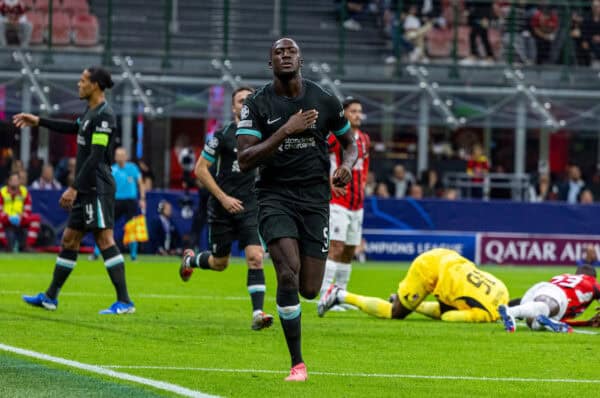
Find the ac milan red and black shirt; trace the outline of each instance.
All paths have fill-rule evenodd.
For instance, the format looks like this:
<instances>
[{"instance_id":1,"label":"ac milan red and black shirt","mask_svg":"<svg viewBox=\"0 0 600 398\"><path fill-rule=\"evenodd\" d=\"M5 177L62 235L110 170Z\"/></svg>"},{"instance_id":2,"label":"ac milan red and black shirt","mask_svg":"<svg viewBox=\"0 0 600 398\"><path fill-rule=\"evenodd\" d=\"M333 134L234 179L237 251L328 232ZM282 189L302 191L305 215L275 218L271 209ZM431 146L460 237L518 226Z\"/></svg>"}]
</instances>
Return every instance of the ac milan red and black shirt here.
<instances>
[{"instance_id":1,"label":"ac milan red and black shirt","mask_svg":"<svg viewBox=\"0 0 600 398\"><path fill-rule=\"evenodd\" d=\"M342 196L333 197L329 203L339 205L349 210L358 210L362 209L364 204L365 190L370 158L369 156L370 142L369 136L363 132L357 129L355 133L355 137L358 151L358 157L356 162L352 169L352 179L346 187L346 194ZM343 160L342 156L343 150L339 142L334 135L330 135L329 140L329 150L331 157L332 171L341 166Z\"/></svg>"},{"instance_id":2,"label":"ac milan red and black shirt","mask_svg":"<svg viewBox=\"0 0 600 398\"><path fill-rule=\"evenodd\" d=\"M585 311L592 301L600 299L600 286L595 278L589 275L579 274L580 275L566 274L562 274L552 278L550 282L562 289L568 299L568 307L563 319L571 319L576 317Z\"/></svg>"}]
</instances>

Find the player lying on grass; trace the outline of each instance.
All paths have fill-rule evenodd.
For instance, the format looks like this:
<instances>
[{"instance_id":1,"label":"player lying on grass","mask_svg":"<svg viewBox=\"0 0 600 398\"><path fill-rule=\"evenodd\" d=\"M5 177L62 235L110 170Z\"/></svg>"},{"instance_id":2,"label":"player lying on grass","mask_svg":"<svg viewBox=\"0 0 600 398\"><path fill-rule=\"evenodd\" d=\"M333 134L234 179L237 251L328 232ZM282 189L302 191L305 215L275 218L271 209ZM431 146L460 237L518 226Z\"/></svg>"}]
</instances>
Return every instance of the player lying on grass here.
<instances>
[{"instance_id":1,"label":"player lying on grass","mask_svg":"<svg viewBox=\"0 0 600 398\"><path fill-rule=\"evenodd\" d=\"M504 283L492 275L476 268L475 264L450 249L433 249L419 255L412 263L404 279L400 282L397 293L388 301L378 298L361 296L341 289L334 285L330 285L327 291L320 300L318 306L318 313L321 317L333 306L341 303L352 304L368 314L383 318L403 319L413 311L437 319L453 322L493 322L500 318L497 309L500 304L507 304L509 296L508 291ZM429 294L433 294L438 301L423 302Z\"/></svg>"},{"instance_id":2,"label":"player lying on grass","mask_svg":"<svg viewBox=\"0 0 600 398\"><path fill-rule=\"evenodd\" d=\"M555 276L548 282L540 282L531 287L525 294L518 305L510 307L503 304L499 306L498 310L502 318L505 330L513 333L516 329L515 318L525 319L532 330L549 330L563 333L572 331L571 325L576 326L596 326L594 322L595 317L588 321L574 321L573 319L583 313L593 301L600 299L600 286L596 279L596 271L592 265L583 265L578 267L575 274L564 274Z\"/></svg>"}]
</instances>

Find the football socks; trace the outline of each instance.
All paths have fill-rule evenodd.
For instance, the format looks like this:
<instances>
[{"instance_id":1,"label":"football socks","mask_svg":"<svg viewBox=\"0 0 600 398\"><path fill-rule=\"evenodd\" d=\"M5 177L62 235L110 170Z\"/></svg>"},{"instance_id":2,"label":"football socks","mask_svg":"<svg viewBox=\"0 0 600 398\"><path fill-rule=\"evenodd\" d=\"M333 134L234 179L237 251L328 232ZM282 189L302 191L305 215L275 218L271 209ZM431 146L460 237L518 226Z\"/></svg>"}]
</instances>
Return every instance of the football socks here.
<instances>
[{"instance_id":1,"label":"football socks","mask_svg":"<svg viewBox=\"0 0 600 398\"><path fill-rule=\"evenodd\" d=\"M301 308L297 290L291 290L277 287L277 308L291 358L291 363L292 367L303 362L301 350Z\"/></svg>"},{"instance_id":2,"label":"football socks","mask_svg":"<svg viewBox=\"0 0 600 398\"><path fill-rule=\"evenodd\" d=\"M56 263L51 284L46 292L46 296L51 299L56 299L61 288L75 266L78 254L77 251L63 248L57 257Z\"/></svg>"},{"instance_id":3,"label":"football socks","mask_svg":"<svg viewBox=\"0 0 600 398\"><path fill-rule=\"evenodd\" d=\"M344 303L353 305L357 307L362 311L366 313L377 317L390 319L392 312L392 305L389 301L373 297L362 296L348 292L345 292L341 298L338 294L339 300Z\"/></svg>"},{"instance_id":4,"label":"football socks","mask_svg":"<svg viewBox=\"0 0 600 398\"><path fill-rule=\"evenodd\" d=\"M262 311L264 302L264 298L266 289L264 273L263 269L248 269L247 278L247 288L250 295L252 304L253 312Z\"/></svg>"},{"instance_id":5,"label":"football socks","mask_svg":"<svg viewBox=\"0 0 600 398\"><path fill-rule=\"evenodd\" d=\"M125 276L124 259L116 245L114 245L101 252L102 254L107 271L114 286L117 294L117 300L126 303L130 303L131 301L128 294Z\"/></svg>"}]
</instances>

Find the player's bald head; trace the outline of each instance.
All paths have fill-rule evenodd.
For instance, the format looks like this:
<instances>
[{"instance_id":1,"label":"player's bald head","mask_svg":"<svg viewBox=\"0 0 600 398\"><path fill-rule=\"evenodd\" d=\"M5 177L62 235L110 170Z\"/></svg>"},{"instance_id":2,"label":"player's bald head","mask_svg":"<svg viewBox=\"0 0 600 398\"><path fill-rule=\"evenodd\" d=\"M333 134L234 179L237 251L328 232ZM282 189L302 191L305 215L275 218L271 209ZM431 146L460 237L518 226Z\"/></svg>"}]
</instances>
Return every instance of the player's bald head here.
<instances>
[{"instance_id":1,"label":"player's bald head","mask_svg":"<svg viewBox=\"0 0 600 398\"><path fill-rule=\"evenodd\" d=\"M274 50L278 48L296 48L299 55L301 50L299 46L294 39L285 37L277 40L273 42L273 43L270 50L270 56L272 57Z\"/></svg>"}]
</instances>

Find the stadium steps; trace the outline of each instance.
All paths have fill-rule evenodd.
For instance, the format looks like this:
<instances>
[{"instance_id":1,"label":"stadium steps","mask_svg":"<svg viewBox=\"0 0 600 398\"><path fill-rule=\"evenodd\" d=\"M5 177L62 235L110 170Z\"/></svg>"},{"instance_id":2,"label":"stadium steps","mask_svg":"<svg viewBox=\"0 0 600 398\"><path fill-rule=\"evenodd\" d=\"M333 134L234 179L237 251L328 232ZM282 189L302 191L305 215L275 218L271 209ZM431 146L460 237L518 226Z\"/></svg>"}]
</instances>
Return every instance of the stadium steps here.
<instances>
[{"instance_id":1,"label":"stadium steps","mask_svg":"<svg viewBox=\"0 0 600 398\"><path fill-rule=\"evenodd\" d=\"M165 41L164 0L129 0L125 2L115 2L113 7L113 48L115 52L147 53L159 56L164 53ZM178 13L180 30L171 37L171 54L175 57L217 57L222 56L224 32L222 0L180 1ZM307 61L336 62L338 57L339 31L333 2L312 0L288 2L287 35L296 39L302 47ZM257 0L250 2L239 0L231 0L229 18L229 58L238 60L261 61L266 59L266 50L275 38L272 33L273 17L273 0ZM365 23L361 32L346 32L346 62L371 63L380 61L385 50L384 42L375 27ZM94 14L100 19L100 35L106 35L107 2L99 0L91 0L90 4Z\"/></svg>"}]
</instances>

